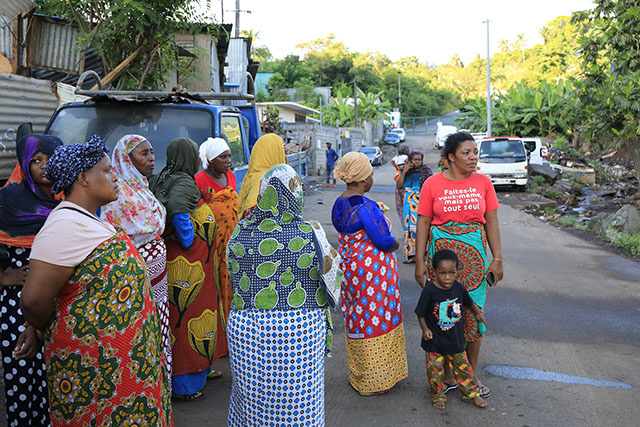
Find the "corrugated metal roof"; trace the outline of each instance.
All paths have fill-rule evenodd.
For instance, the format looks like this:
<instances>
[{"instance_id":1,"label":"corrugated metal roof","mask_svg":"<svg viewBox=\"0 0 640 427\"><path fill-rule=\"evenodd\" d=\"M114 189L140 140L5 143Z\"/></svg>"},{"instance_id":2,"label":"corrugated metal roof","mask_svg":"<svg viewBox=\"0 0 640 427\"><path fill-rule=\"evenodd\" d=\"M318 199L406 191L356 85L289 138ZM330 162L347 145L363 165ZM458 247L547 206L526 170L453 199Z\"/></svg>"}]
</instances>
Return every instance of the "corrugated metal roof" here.
<instances>
[{"instance_id":1,"label":"corrugated metal roof","mask_svg":"<svg viewBox=\"0 0 640 427\"><path fill-rule=\"evenodd\" d=\"M16 131L19 125L26 122L32 122L34 131L42 133L50 117L57 108L57 100L51 89L51 82L9 74L0 74L0 179L8 178L16 163L15 146Z\"/></svg>"},{"instance_id":2,"label":"corrugated metal roof","mask_svg":"<svg viewBox=\"0 0 640 427\"><path fill-rule=\"evenodd\" d=\"M6 16L0 14L0 52L11 61L12 55L13 37L11 33L11 26L12 20L7 18Z\"/></svg>"},{"instance_id":3,"label":"corrugated metal roof","mask_svg":"<svg viewBox=\"0 0 640 427\"><path fill-rule=\"evenodd\" d=\"M230 92L238 92L239 90L246 92L247 89L244 85L244 77L249 61L249 40L245 38L230 38L227 54L227 66L225 67L226 83L231 84L240 85L240 86L229 89ZM239 100L241 101L231 101L230 105L242 105L248 103L245 101Z\"/></svg>"},{"instance_id":4,"label":"corrugated metal roof","mask_svg":"<svg viewBox=\"0 0 640 427\"><path fill-rule=\"evenodd\" d=\"M70 73L78 73L82 52L77 45L77 38L79 31L76 27L72 26L67 23L42 16L37 15L33 17L36 30L34 48L28 57L30 67L38 68Z\"/></svg>"},{"instance_id":5,"label":"corrugated metal roof","mask_svg":"<svg viewBox=\"0 0 640 427\"><path fill-rule=\"evenodd\" d=\"M25 10L34 4L36 0L2 0L0 3L0 13L7 17L10 17L10 20L12 20Z\"/></svg>"}]
</instances>

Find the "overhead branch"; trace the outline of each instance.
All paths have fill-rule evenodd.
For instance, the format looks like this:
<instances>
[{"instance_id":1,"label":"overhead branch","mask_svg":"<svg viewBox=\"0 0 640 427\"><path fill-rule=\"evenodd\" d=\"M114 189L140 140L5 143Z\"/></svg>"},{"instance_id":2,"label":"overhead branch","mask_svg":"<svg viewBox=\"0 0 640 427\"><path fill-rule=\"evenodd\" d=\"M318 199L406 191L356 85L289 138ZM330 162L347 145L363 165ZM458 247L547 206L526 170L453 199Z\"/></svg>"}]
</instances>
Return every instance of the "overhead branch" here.
<instances>
[{"instance_id":1,"label":"overhead branch","mask_svg":"<svg viewBox=\"0 0 640 427\"><path fill-rule=\"evenodd\" d=\"M103 87L105 87L112 83L116 78L120 76L137 57L142 51L144 47L144 44L140 46L131 54L123 61L111 71L102 79L102 83ZM95 91L98 87L97 83L90 89Z\"/></svg>"}]
</instances>

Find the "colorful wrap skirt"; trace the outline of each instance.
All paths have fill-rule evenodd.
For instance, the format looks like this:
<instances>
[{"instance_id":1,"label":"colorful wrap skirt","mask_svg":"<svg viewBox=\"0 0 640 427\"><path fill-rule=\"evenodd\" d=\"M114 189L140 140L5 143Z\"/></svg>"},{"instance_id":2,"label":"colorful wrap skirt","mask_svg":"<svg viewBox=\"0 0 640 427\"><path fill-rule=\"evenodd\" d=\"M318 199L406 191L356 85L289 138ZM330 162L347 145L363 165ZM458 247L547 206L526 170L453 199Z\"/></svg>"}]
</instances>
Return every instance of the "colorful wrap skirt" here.
<instances>
[{"instance_id":1,"label":"colorful wrap skirt","mask_svg":"<svg viewBox=\"0 0 640 427\"><path fill-rule=\"evenodd\" d=\"M341 267L344 273L341 292L341 301L346 330L346 341L349 371L349 381L356 390L362 393L370 393L388 390L408 375L404 332L402 318L400 295L398 284L397 261L394 253L381 251L375 247L364 230L351 234L339 234L339 252L342 257Z\"/></svg>"},{"instance_id":2,"label":"colorful wrap skirt","mask_svg":"<svg viewBox=\"0 0 640 427\"><path fill-rule=\"evenodd\" d=\"M232 377L232 387L229 405L228 427L292 426L325 426L324 397L324 370L326 309L313 310L232 310L229 320L227 334Z\"/></svg>"},{"instance_id":3,"label":"colorful wrap skirt","mask_svg":"<svg viewBox=\"0 0 640 427\"><path fill-rule=\"evenodd\" d=\"M173 394L192 395L201 390L206 383L206 377L219 357L227 354L226 328L223 308L216 276L216 247L215 243L216 223L210 208L207 204L202 204L191 215L195 233L192 245L187 249L183 249L177 240L167 240L167 268L168 290L173 361Z\"/></svg>"},{"instance_id":4,"label":"colorful wrap skirt","mask_svg":"<svg viewBox=\"0 0 640 427\"><path fill-rule=\"evenodd\" d=\"M405 259L415 256L415 245L417 224L419 199L420 191L410 187L404 187L404 197L402 222L404 231L404 253Z\"/></svg>"},{"instance_id":5,"label":"colorful wrap skirt","mask_svg":"<svg viewBox=\"0 0 640 427\"><path fill-rule=\"evenodd\" d=\"M144 244L138 249L147 266L148 272L153 294L156 304L160 321L160 326L163 338L163 345L167 363L167 367L170 379L172 372L172 362L171 339L169 316L169 308L166 261L167 253L165 242L163 238L158 238L150 242Z\"/></svg>"},{"instance_id":6,"label":"colorful wrap skirt","mask_svg":"<svg viewBox=\"0 0 640 427\"><path fill-rule=\"evenodd\" d=\"M458 271L457 280L465 287L472 299L483 313L487 290L485 276L488 268L487 253L486 249L487 243L484 225L476 222L471 223L449 222L449 223L432 227L427 245L427 250L430 281L435 279L435 272L432 267L431 259L437 250L448 249L456 253L460 263ZM472 311L468 307L463 307L463 316L465 324L465 340L470 343L479 340L486 330L484 323L478 322Z\"/></svg>"},{"instance_id":7,"label":"colorful wrap skirt","mask_svg":"<svg viewBox=\"0 0 640 427\"><path fill-rule=\"evenodd\" d=\"M122 426L129 425L172 426L168 374L156 306L151 294L151 288L143 261L138 251L123 231L119 230L115 236L102 243L79 265L56 298L55 311L45 333L45 357L49 395L51 422L53 426Z\"/></svg>"}]
</instances>

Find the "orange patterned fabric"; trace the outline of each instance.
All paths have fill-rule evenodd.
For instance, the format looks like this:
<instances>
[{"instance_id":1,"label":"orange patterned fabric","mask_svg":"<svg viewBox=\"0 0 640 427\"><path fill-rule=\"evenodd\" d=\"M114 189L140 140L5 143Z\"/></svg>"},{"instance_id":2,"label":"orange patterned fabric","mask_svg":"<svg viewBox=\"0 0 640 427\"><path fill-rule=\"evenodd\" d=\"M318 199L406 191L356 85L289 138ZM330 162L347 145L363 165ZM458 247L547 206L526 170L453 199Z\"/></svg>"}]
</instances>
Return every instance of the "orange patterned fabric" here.
<instances>
[{"instance_id":1,"label":"orange patterned fabric","mask_svg":"<svg viewBox=\"0 0 640 427\"><path fill-rule=\"evenodd\" d=\"M362 393L369 393L387 390L394 386L395 384L408 376L404 330L402 322L390 332L374 338L364 339L356 339L346 338L346 342L349 370L349 381L356 390Z\"/></svg>"},{"instance_id":2,"label":"orange patterned fabric","mask_svg":"<svg viewBox=\"0 0 640 427\"><path fill-rule=\"evenodd\" d=\"M214 244L216 248L214 259L217 285L222 303L225 322L229 318L231 303L233 296L230 277L226 261L226 250L227 244L235 228L238 221L238 194L234 188L228 186L223 190L215 192L212 188L201 189L203 200L210 208L215 218L216 226L216 231Z\"/></svg>"}]
</instances>

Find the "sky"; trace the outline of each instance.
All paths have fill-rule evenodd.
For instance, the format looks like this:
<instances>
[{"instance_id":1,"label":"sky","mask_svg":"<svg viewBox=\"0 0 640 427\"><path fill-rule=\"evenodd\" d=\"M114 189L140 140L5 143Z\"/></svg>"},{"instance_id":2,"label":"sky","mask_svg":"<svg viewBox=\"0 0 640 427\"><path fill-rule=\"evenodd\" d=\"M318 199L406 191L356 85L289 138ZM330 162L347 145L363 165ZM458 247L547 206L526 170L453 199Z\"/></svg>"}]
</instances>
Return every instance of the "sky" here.
<instances>
[{"instance_id":1,"label":"sky","mask_svg":"<svg viewBox=\"0 0 640 427\"><path fill-rule=\"evenodd\" d=\"M320 1L300 0L240 0L240 10L249 11L240 13L240 30L253 29L260 34L256 45L266 45L276 59L291 54L302 54L297 44L325 37L332 33L352 51L384 53L393 60L415 55L421 62L437 65L449 62L453 54L458 54L466 65L479 54L485 58L487 51L487 33L485 21L489 18L491 54L497 52L499 41L505 39L514 42L520 33L525 33L526 47L531 47L541 42L540 31L544 25L558 16L594 7L593 0L385 0L324 0ZM225 23L234 23L235 0L209 0L211 13L219 23L223 4Z\"/></svg>"}]
</instances>

